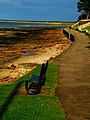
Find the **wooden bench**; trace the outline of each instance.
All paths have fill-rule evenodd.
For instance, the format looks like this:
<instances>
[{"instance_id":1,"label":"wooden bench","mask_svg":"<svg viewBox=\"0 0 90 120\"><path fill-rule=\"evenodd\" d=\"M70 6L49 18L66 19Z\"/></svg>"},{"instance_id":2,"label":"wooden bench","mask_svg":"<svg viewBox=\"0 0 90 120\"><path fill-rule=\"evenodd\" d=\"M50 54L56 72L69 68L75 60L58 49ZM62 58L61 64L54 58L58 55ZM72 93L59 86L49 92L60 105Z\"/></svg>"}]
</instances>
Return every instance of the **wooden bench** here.
<instances>
[{"instance_id":1,"label":"wooden bench","mask_svg":"<svg viewBox=\"0 0 90 120\"><path fill-rule=\"evenodd\" d=\"M46 73L48 65L48 60L45 64L43 63L41 67L40 75L39 76L33 75L32 76L32 77L25 81L25 87L28 94L34 95L40 93L42 87L45 83L46 79Z\"/></svg>"}]
</instances>

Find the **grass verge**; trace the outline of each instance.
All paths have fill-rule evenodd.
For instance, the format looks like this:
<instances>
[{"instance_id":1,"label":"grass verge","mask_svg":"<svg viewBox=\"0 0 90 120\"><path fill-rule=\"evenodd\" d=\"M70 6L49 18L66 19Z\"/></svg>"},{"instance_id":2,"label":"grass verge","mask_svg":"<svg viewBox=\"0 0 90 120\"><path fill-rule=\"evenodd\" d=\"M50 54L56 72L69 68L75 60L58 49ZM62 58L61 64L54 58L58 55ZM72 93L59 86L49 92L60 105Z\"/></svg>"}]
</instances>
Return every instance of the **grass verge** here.
<instances>
[{"instance_id":1,"label":"grass verge","mask_svg":"<svg viewBox=\"0 0 90 120\"><path fill-rule=\"evenodd\" d=\"M29 78L32 74L39 75L41 66L38 67L29 73L18 79L15 83L11 84L4 85L0 86L0 119L3 120L65 120L65 116L64 111L58 97L54 96L55 92L55 89L57 85L57 81L58 65L50 64L49 64L47 72L47 79L45 84L42 89L47 90L47 87L50 90L48 94L43 94L46 92L44 91L42 95L42 90L40 94L36 95L27 95L27 94L24 87L25 81L25 80ZM21 95L19 92L22 87L23 89Z\"/></svg>"},{"instance_id":2,"label":"grass verge","mask_svg":"<svg viewBox=\"0 0 90 120\"><path fill-rule=\"evenodd\" d=\"M76 23L73 27L73 29L78 30L79 23Z\"/></svg>"},{"instance_id":3,"label":"grass verge","mask_svg":"<svg viewBox=\"0 0 90 120\"><path fill-rule=\"evenodd\" d=\"M85 31L86 30L90 31L90 26L84 28L81 30Z\"/></svg>"}]
</instances>

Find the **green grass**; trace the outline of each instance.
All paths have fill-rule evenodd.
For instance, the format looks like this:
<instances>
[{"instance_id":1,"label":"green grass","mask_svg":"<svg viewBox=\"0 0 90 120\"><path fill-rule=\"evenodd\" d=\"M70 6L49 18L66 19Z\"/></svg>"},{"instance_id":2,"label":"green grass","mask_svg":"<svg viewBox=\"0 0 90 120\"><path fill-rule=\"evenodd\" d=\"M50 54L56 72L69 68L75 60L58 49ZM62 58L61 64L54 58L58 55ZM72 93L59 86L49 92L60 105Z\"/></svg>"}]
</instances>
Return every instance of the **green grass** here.
<instances>
[{"instance_id":1,"label":"green grass","mask_svg":"<svg viewBox=\"0 0 90 120\"><path fill-rule=\"evenodd\" d=\"M78 23L74 25L73 28L73 29L78 30L79 23Z\"/></svg>"},{"instance_id":2,"label":"green grass","mask_svg":"<svg viewBox=\"0 0 90 120\"><path fill-rule=\"evenodd\" d=\"M84 28L81 30L85 31L86 30L90 31L90 26Z\"/></svg>"},{"instance_id":3,"label":"green grass","mask_svg":"<svg viewBox=\"0 0 90 120\"><path fill-rule=\"evenodd\" d=\"M51 91L48 95L42 94L44 95L37 94L39 95L34 95L20 94L16 94L19 92L14 90L18 90L19 90L17 86L22 86L24 86L25 82L25 80L29 78L32 74L39 75L41 66L38 67L29 73L18 79L15 83L11 84L8 84L0 86L0 106L1 110L0 113L2 120L65 120L65 114L61 104L58 97L54 96L55 92L55 89L57 85L57 81L58 65L50 64L49 64L47 72L47 79L45 85L42 87L45 89L49 88ZM15 88L17 87L17 89Z\"/></svg>"},{"instance_id":4,"label":"green grass","mask_svg":"<svg viewBox=\"0 0 90 120\"><path fill-rule=\"evenodd\" d=\"M83 28L82 31L86 33L85 34L89 36L90 39L90 26L87 27ZM88 33L85 31L88 30Z\"/></svg>"}]
</instances>

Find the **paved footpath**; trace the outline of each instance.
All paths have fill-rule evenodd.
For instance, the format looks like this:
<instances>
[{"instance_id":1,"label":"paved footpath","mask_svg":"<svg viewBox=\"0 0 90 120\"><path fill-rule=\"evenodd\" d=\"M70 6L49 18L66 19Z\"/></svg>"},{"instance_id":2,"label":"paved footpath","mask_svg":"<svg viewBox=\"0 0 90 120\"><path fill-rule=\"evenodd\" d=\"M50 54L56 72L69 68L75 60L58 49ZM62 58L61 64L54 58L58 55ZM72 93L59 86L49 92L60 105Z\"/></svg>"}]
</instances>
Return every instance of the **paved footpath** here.
<instances>
[{"instance_id":1,"label":"paved footpath","mask_svg":"<svg viewBox=\"0 0 90 120\"><path fill-rule=\"evenodd\" d=\"M58 79L59 81L58 86L56 92L56 96L57 94L60 98L60 102L61 101L66 114L66 120L90 120L90 39L85 35L84 34L77 31L70 29L72 30L65 29L67 30L75 36L75 41L69 49L67 50L62 54L56 58L55 58L54 62L60 64Z\"/></svg>"}]
</instances>

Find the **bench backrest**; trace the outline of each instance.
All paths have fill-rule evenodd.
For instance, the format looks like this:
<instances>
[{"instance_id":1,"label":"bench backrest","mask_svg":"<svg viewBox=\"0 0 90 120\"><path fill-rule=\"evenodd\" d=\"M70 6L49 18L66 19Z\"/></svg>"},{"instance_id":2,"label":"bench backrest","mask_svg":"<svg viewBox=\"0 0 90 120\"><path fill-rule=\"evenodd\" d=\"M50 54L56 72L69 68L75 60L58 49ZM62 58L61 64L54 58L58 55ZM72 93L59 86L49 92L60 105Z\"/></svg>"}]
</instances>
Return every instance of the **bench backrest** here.
<instances>
[{"instance_id":1,"label":"bench backrest","mask_svg":"<svg viewBox=\"0 0 90 120\"><path fill-rule=\"evenodd\" d=\"M39 77L39 81L40 85L44 85L46 78L46 73L48 65L48 60L45 65L44 62L41 67L40 76Z\"/></svg>"}]
</instances>

